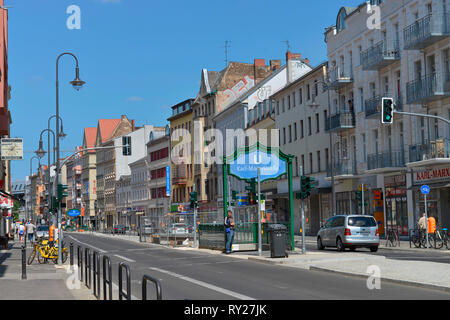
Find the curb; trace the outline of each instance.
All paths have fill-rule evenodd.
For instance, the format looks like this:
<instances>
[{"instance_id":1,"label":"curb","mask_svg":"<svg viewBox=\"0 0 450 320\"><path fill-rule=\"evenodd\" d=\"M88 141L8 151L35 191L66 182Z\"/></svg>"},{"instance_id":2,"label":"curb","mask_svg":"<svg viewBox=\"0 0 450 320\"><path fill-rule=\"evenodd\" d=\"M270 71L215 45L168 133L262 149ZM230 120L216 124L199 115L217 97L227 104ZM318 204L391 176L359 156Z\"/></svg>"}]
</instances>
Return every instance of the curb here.
<instances>
[{"instance_id":1,"label":"curb","mask_svg":"<svg viewBox=\"0 0 450 320\"><path fill-rule=\"evenodd\" d=\"M437 290L445 292L450 292L450 287L446 287L432 284L418 282L391 278L383 278L382 276L381 280L397 284L407 285L410 286L422 288ZM323 267L314 266L310 266L309 270L314 271L318 271L339 274L358 278L367 279L368 275L356 273L341 271L330 269Z\"/></svg>"}]
</instances>

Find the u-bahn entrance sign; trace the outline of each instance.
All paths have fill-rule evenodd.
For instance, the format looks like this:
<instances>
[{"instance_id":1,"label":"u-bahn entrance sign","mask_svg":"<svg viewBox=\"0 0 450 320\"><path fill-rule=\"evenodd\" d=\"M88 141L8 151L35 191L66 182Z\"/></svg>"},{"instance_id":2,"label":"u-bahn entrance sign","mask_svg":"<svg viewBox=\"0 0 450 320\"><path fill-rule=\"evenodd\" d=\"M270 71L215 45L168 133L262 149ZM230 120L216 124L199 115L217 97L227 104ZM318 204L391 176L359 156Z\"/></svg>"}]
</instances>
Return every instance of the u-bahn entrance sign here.
<instances>
[{"instance_id":1,"label":"u-bahn entrance sign","mask_svg":"<svg viewBox=\"0 0 450 320\"><path fill-rule=\"evenodd\" d=\"M257 179L257 169L260 168L260 181L275 180L286 173L288 177L291 229L291 242L292 248L295 248L294 235L293 193L292 172L292 160L294 156L285 154L278 148L262 146L259 142L254 145L249 147L239 148L232 154L224 157L223 166L223 189L224 217L226 217L228 208L228 194L227 181L228 175L232 175L238 179L250 182Z\"/></svg>"}]
</instances>

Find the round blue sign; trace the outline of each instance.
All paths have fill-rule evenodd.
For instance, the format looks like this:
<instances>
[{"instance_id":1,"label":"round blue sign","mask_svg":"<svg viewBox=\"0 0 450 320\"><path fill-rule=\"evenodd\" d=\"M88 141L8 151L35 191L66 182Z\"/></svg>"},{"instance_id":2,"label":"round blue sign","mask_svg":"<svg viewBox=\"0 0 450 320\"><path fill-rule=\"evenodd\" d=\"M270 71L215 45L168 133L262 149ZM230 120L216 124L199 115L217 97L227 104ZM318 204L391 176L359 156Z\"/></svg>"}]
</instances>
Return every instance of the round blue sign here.
<instances>
[{"instance_id":1,"label":"round blue sign","mask_svg":"<svg viewBox=\"0 0 450 320\"><path fill-rule=\"evenodd\" d=\"M430 187L427 185L425 185L421 187L421 193L425 195L430 193Z\"/></svg>"}]
</instances>

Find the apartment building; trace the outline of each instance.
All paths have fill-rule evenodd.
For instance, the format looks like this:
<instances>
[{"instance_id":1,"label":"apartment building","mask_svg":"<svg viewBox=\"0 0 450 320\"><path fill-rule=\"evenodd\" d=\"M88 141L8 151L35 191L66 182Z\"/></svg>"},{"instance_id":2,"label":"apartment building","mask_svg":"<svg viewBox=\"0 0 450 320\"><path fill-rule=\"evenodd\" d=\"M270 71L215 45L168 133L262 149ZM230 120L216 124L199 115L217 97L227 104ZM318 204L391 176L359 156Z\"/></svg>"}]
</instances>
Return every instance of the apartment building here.
<instances>
[{"instance_id":1,"label":"apartment building","mask_svg":"<svg viewBox=\"0 0 450 320\"><path fill-rule=\"evenodd\" d=\"M79 219L79 224L84 225L89 219L84 220L84 213L85 215L84 205L82 202L82 180L81 176L82 172L82 157L80 153L75 153L75 155L69 159L66 163L66 170L67 184L68 188L67 191L68 195L66 199L66 209L68 210L75 209L79 210L82 214ZM81 147L76 147L75 150L76 152L81 150Z\"/></svg>"},{"instance_id":2,"label":"apartment building","mask_svg":"<svg viewBox=\"0 0 450 320\"><path fill-rule=\"evenodd\" d=\"M85 217L85 221L90 220L90 225L93 229L97 229L99 225L98 217L95 214L95 206L97 197L96 182L96 150L89 150L87 151L83 151L81 155L82 161L82 172L81 176L82 184L82 197L85 209L84 213ZM85 128L84 131L82 149L94 148L97 134L97 127Z\"/></svg>"},{"instance_id":3,"label":"apartment building","mask_svg":"<svg viewBox=\"0 0 450 320\"><path fill-rule=\"evenodd\" d=\"M274 102L275 125L279 132L279 145L282 152L293 156L293 193L300 192L301 167L304 175L314 177L318 183L317 187L305 203L305 212L306 220L305 233L315 235L323 223L332 215L331 208L331 184L327 177L327 168L330 158L330 134L327 130L329 110L328 93L324 88L323 82L327 74L327 63L322 63L296 80L286 85L283 89L271 96ZM277 210L281 215L280 219L289 212L288 179L284 178L277 180ZM301 200L294 198L294 223L295 233L301 229ZM290 217L284 216L286 222Z\"/></svg>"},{"instance_id":4,"label":"apartment building","mask_svg":"<svg viewBox=\"0 0 450 320\"><path fill-rule=\"evenodd\" d=\"M143 157L136 161L129 164L131 175L130 189L131 193L131 201L132 214L130 214L129 225L132 230L137 230L139 217L147 215L146 214L149 203L150 198L149 185L149 181L147 163L147 153Z\"/></svg>"},{"instance_id":5,"label":"apartment building","mask_svg":"<svg viewBox=\"0 0 450 320\"><path fill-rule=\"evenodd\" d=\"M131 175L122 175L116 183L116 208L118 215L118 223L130 227L131 223L132 206Z\"/></svg>"},{"instance_id":6,"label":"apartment building","mask_svg":"<svg viewBox=\"0 0 450 320\"><path fill-rule=\"evenodd\" d=\"M448 119L450 115L449 58L450 37L449 0L378 1L372 0L355 8L343 7L338 13L336 25L326 29L325 35L329 64L328 85L331 96L330 130L337 135L333 141L333 150L336 185L336 213L360 213L362 209L355 197L355 192L362 183L368 188L366 213L374 214L380 225L397 230L402 235L408 235L408 229L413 228L424 209L424 200L419 190L421 185L429 184L431 188L429 199L429 213L437 217L443 226L450 226L449 207L450 190L448 186L449 144L450 129L445 123L431 119L395 114L393 125L382 125L380 111L382 97L392 97L395 101L397 111L436 115Z\"/></svg>"}]
</instances>

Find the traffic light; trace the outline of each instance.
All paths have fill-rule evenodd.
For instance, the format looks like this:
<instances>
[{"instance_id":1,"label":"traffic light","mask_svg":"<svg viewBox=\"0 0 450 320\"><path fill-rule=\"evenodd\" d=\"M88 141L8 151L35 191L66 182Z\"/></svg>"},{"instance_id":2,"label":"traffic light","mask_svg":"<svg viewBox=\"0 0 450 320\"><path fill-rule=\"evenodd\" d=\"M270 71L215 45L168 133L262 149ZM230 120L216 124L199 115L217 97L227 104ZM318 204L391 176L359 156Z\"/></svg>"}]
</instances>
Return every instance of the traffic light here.
<instances>
[{"instance_id":1,"label":"traffic light","mask_svg":"<svg viewBox=\"0 0 450 320\"><path fill-rule=\"evenodd\" d=\"M197 196L197 192L191 192L189 193L190 201L190 205L192 209L196 207L197 205L198 207Z\"/></svg>"},{"instance_id":2,"label":"traffic light","mask_svg":"<svg viewBox=\"0 0 450 320\"><path fill-rule=\"evenodd\" d=\"M251 204L255 204L256 202L256 179L252 178L249 182L250 185L245 187L246 190L249 191L249 203Z\"/></svg>"},{"instance_id":3,"label":"traffic light","mask_svg":"<svg viewBox=\"0 0 450 320\"><path fill-rule=\"evenodd\" d=\"M68 191L67 193L68 185L60 184L58 184L58 191L57 189L58 200L60 200L60 201L64 198L68 196Z\"/></svg>"},{"instance_id":4,"label":"traffic light","mask_svg":"<svg viewBox=\"0 0 450 320\"><path fill-rule=\"evenodd\" d=\"M385 124L392 124L393 122L394 101L392 98L391 98L382 98L382 123Z\"/></svg>"},{"instance_id":5,"label":"traffic light","mask_svg":"<svg viewBox=\"0 0 450 320\"><path fill-rule=\"evenodd\" d=\"M315 183L316 179L311 177L305 176L301 176L301 191L299 196L297 195L296 194L297 199L299 197L303 200L308 198L310 195L312 190L316 188L316 187Z\"/></svg>"},{"instance_id":6,"label":"traffic light","mask_svg":"<svg viewBox=\"0 0 450 320\"><path fill-rule=\"evenodd\" d=\"M360 201L362 200L362 191L355 191L356 199Z\"/></svg>"},{"instance_id":7,"label":"traffic light","mask_svg":"<svg viewBox=\"0 0 450 320\"><path fill-rule=\"evenodd\" d=\"M239 193L235 190L232 190L232 200L237 200L237 193Z\"/></svg>"}]
</instances>

